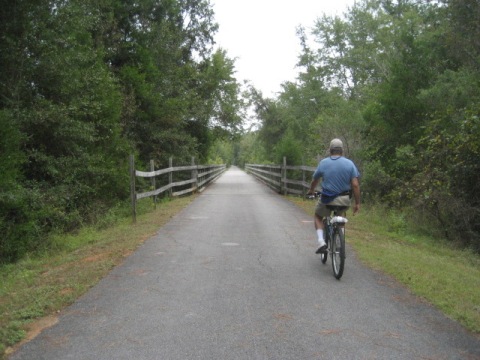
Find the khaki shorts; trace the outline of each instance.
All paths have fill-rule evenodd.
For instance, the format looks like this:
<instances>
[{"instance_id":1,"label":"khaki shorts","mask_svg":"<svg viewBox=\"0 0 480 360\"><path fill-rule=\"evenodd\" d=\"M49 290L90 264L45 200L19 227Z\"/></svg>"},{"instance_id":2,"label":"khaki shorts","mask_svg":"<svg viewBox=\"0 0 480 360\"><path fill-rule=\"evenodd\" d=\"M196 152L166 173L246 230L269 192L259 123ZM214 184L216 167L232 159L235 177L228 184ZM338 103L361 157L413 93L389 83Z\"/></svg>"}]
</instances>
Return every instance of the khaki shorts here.
<instances>
[{"instance_id":1,"label":"khaki shorts","mask_svg":"<svg viewBox=\"0 0 480 360\"><path fill-rule=\"evenodd\" d=\"M339 196L333 200L333 201L328 204L323 204L320 198L318 201L315 210L315 214L321 217L325 217L330 215L332 210L328 209L327 206L338 206L343 207L342 211L346 211L350 208L351 204L351 199L349 195L345 195L343 196Z\"/></svg>"}]
</instances>

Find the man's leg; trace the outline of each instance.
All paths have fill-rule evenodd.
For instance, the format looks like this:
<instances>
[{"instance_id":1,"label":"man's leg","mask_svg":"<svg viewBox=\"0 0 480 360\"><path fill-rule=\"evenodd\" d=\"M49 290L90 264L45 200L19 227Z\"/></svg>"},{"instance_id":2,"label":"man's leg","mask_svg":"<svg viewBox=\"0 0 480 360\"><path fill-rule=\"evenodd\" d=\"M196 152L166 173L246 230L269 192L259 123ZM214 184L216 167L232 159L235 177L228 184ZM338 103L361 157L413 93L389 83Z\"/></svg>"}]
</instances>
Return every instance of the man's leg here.
<instances>
[{"instance_id":1,"label":"man's leg","mask_svg":"<svg viewBox=\"0 0 480 360\"><path fill-rule=\"evenodd\" d=\"M319 247L316 251L317 254L326 252L327 250L327 246L324 239L324 228L323 219L319 214L315 213L314 221L318 239Z\"/></svg>"}]
</instances>

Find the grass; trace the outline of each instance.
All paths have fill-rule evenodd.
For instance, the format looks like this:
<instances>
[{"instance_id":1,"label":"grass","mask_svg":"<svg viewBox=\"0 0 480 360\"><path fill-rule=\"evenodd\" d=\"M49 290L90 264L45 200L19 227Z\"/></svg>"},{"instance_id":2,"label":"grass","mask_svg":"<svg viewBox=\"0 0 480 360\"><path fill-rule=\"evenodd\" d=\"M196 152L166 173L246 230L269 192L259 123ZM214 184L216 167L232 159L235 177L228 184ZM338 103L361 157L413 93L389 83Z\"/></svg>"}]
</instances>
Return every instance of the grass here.
<instances>
[{"instance_id":1,"label":"grass","mask_svg":"<svg viewBox=\"0 0 480 360\"><path fill-rule=\"evenodd\" d=\"M158 204L156 211L150 211L152 202L144 201L142 214L137 216L137 223L133 226L130 218L119 220L107 229L84 228L78 234L59 237L53 242L57 244L55 251L29 257L15 264L0 266L0 358L4 357L18 344L34 336L44 328L54 324L58 313L93 286L115 266L119 264L141 244L157 232L160 227L192 201L195 197L185 197ZM444 241L409 233L403 216L393 213L389 214L375 209L364 209L348 223L347 242L353 246L358 258L367 265L392 276L423 298L474 333L480 333L480 257L467 250L456 249ZM290 196L289 199L308 213L312 213L314 203Z\"/></svg>"},{"instance_id":2,"label":"grass","mask_svg":"<svg viewBox=\"0 0 480 360\"><path fill-rule=\"evenodd\" d=\"M119 219L111 227L101 230L90 227L82 229L78 234L63 236L52 240L56 245L54 251L29 257L15 264L4 265L0 267L0 358L5 358L12 350L14 346L34 336L43 328L53 325L56 321L56 315L65 307L72 303L100 280L115 266L119 264L141 244L156 233L158 229L194 199L194 196L182 198L178 198L158 204L156 211L148 211L144 208L151 208L151 200L146 199L140 206L140 211L144 213L137 216L137 222L133 226L131 218Z\"/></svg>"},{"instance_id":3,"label":"grass","mask_svg":"<svg viewBox=\"0 0 480 360\"><path fill-rule=\"evenodd\" d=\"M457 321L473 333L480 334L480 256L467 249L461 249L443 239L437 239L408 232L409 227L404 218L397 213L373 208L363 208L359 214L351 218L347 228L347 242L352 245L357 256L363 263L370 267L383 272L393 277L406 286L415 294L421 297L442 311L445 315ZM309 213L313 212L312 202L297 198L291 197L292 201Z\"/></svg>"}]
</instances>

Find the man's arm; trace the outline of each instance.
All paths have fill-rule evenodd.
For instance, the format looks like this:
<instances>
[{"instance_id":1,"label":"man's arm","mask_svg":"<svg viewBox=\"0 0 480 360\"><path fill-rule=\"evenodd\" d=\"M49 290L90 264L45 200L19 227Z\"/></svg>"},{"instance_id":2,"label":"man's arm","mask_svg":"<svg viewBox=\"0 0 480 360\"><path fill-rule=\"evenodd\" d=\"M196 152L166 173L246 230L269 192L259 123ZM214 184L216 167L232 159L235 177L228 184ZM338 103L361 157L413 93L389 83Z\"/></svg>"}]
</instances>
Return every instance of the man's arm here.
<instances>
[{"instance_id":1,"label":"man's arm","mask_svg":"<svg viewBox=\"0 0 480 360\"><path fill-rule=\"evenodd\" d=\"M312 179L309 191L308 190L308 194L314 194L314 193L319 182L320 178L316 179Z\"/></svg>"},{"instance_id":2,"label":"man's arm","mask_svg":"<svg viewBox=\"0 0 480 360\"><path fill-rule=\"evenodd\" d=\"M359 181L357 177L351 179L351 187L353 192L353 196L355 201L355 204L353 210L353 214L355 214L359 212L360 208L360 186Z\"/></svg>"}]
</instances>

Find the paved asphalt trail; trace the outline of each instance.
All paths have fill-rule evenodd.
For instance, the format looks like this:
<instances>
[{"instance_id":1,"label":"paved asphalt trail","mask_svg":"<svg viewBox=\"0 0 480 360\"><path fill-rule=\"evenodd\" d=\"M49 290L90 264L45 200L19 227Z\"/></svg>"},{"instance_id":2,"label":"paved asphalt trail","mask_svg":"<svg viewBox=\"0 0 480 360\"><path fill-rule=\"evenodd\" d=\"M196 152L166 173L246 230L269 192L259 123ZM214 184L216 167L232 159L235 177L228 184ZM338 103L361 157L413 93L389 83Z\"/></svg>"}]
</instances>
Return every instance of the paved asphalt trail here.
<instances>
[{"instance_id":1,"label":"paved asphalt trail","mask_svg":"<svg viewBox=\"0 0 480 360\"><path fill-rule=\"evenodd\" d=\"M238 169L232 168L206 190L194 201L95 287L62 313L58 323L18 350L10 359L169 359L413 359L480 359L480 340L386 277L360 265L351 249L347 249L347 263L343 278L338 282L332 275L330 260L324 266L314 252L316 248L315 235L311 218L286 200Z\"/></svg>"}]
</instances>

